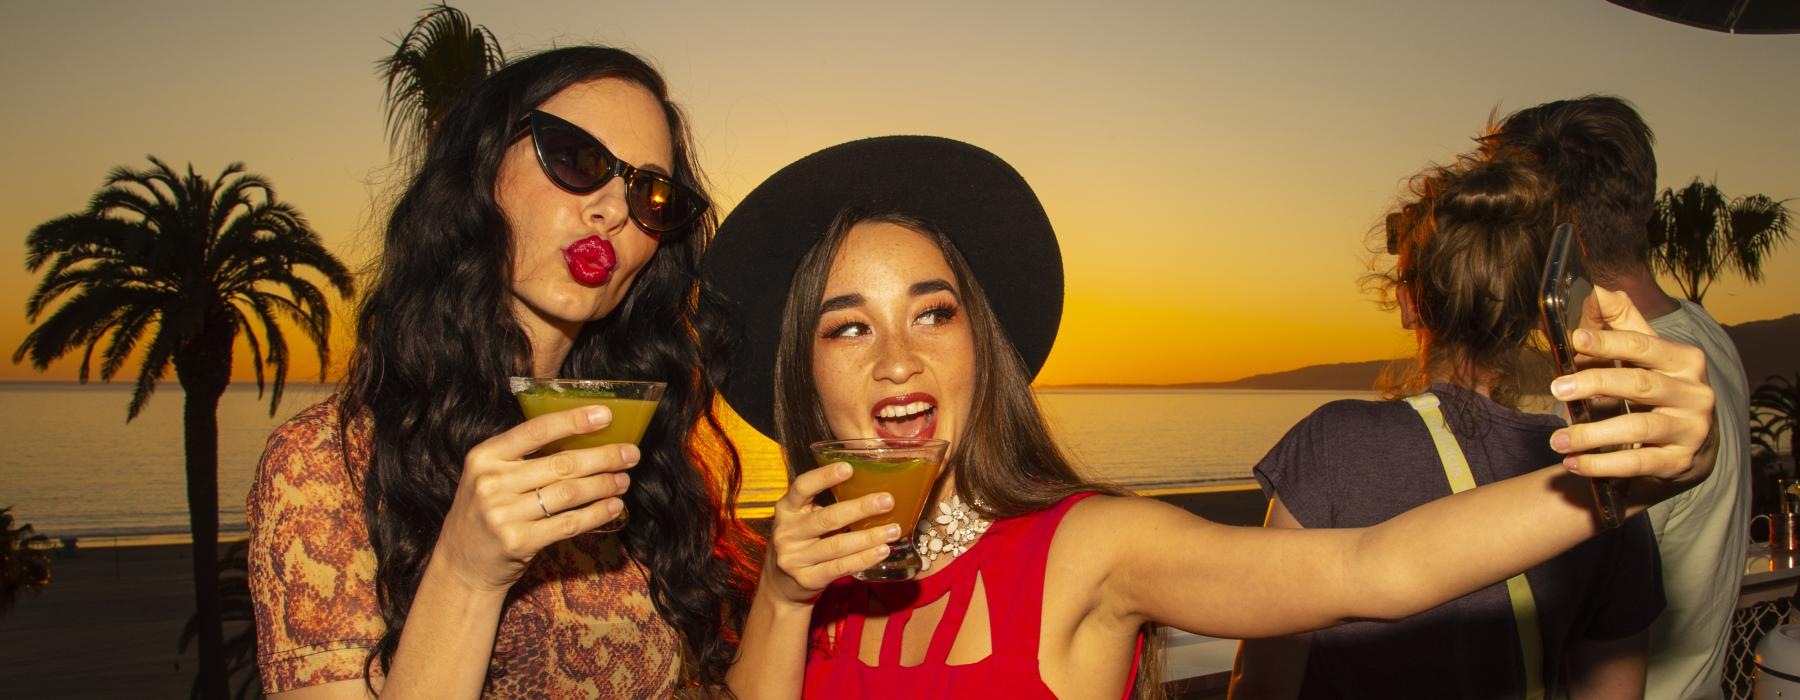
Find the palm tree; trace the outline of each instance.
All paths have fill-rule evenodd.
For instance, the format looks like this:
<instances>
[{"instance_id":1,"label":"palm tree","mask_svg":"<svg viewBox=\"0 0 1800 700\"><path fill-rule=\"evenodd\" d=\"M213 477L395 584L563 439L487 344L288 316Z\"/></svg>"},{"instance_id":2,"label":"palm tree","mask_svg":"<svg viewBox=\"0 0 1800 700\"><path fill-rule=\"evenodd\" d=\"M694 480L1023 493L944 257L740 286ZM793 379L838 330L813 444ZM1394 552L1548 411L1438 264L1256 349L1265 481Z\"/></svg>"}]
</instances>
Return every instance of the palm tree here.
<instances>
[{"instance_id":1,"label":"palm tree","mask_svg":"<svg viewBox=\"0 0 1800 700\"><path fill-rule=\"evenodd\" d=\"M45 535L35 533L31 524L24 524L16 528L9 507L0 507L0 615L4 615L15 603L20 594L28 592L35 594L43 589L51 581L51 570L46 551L50 543Z\"/></svg>"},{"instance_id":2,"label":"palm tree","mask_svg":"<svg viewBox=\"0 0 1800 700\"><path fill-rule=\"evenodd\" d=\"M1787 377L1776 375L1771 376L1753 391L1750 402L1755 419L1752 425L1753 442L1773 453L1777 452L1784 435L1790 459L1800 458L1795 451L1796 443L1800 441L1800 373L1796 373L1791 380Z\"/></svg>"},{"instance_id":3,"label":"palm tree","mask_svg":"<svg viewBox=\"0 0 1800 700\"><path fill-rule=\"evenodd\" d=\"M40 371L63 356L80 351L79 381L86 383L96 351L100 351L99 377L108 381L121 371L147 336L126 421L136 418L172 365L185 394L184 422L188 505L192 532L196 609L202 620L199 630L200 674L208 697L224 697L225 689L218 578L217 405L231 378L233 348L241 334L250 351L260 398L268 384L271 416L281 400L290 358L282 322L297 326L316 348L322 375L329 358L330 307L317 285L296 273L310 267L341 295L350 295L354 284L346 267L327 251L300 211L278 199L269 181L233 163L211 180L196 174L190 164L185 177L152 155L150 170L115 168L84 210L37 226L26 239L28 270L48 269L26 303L27 316L34 323L56 303L55 310L33 328L13 356L14 363L26 358Z\"/></svg>"},{"instance_id":4,"label":"palm tree","mask_svg":"<svg viewBox=\"0 0 1800 700\"><path fill-rule=\"evenodd\" d=\"M1696 179L1680 190L1666 189L1658 199L1649 230L1653 264L1673 277L1687 299L1699 304L1711 283L1728 267L1735 268L1749 282L1759 282L1762 277L1762 260L1778 243L1789 239L1791 215L1784 202L1762 195L1728 198L1715 185Z\"/></svg>"},{"instance_id":5,"label":"palm tree","mask_svg":"<svg viewBox=\"0 0 1800 700\"><path fill-rule=\"evenodd\" d=\"M423 14L394 45L394 53L377 61L378 72L386 79L385 116L391 148L412 153L428 139L449 107L465 90L505 64L504 54L495 36L484 26L473 24L464 12L442 3L426 8Z\"/></svg>"}]
</instances>

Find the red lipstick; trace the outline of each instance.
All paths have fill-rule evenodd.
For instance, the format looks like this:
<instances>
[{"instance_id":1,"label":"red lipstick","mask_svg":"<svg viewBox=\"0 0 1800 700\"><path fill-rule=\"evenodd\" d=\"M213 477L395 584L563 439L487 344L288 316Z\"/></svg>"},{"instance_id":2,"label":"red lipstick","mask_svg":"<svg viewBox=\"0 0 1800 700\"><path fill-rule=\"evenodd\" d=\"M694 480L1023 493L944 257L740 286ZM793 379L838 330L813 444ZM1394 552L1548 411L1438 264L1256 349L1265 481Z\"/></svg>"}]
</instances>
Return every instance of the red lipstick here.
<instances>
[{"instance_id":1,"label":"red lipstick","mask_svg":"<svg viewBox=\"0 0 1800 700\"><path fill-rule=\"evenodd\" d=\"M610 242L597 236L590 236L570 245L562 251L565 262L572 278L580 284L591 287L603 286L609 279L617 263L616 254Z\"/></svg>"}]
</instances>

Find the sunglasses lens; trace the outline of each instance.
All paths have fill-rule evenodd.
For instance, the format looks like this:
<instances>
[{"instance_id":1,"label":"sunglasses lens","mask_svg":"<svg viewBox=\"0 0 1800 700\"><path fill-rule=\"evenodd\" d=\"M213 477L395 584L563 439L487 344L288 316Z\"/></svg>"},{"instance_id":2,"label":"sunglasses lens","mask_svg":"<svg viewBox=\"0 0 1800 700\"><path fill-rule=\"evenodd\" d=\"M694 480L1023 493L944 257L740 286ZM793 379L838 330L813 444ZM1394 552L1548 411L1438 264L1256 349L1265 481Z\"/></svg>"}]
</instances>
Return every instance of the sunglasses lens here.
<instances>
[{"instance_id":1,"label":"sunglasses lens","mask_svg":"<svg viewBox=\"0 0 1800 700\"><path fill-rule=\"evenodd\" d=\"M547 174L562 187L577 192L590 192L602 186L610 174L613 158L585 133L565 125L540 121L534 124L534 137Z\"/></svg>"},{"instance_id":2,"label":"sunglasses lens","mask_svg":"<svg viewBox=\"0 0 1800 700\"><path fill-rule=\"evenodd\" d=\"M579 194L587 194L603 187L616 172L624 175L626 184L626 202L632 218L646 231L662 233L674 230L686 224L706 207L704 201L668 176L637 169L622 163L592 136L580 128L542 112L532 112L529 119L540 161L547 176L561 188Z\"/></svg>"},{"instance_id":3,"label":"sunglasses lens","mask_svg":"<svg viewBox=\"0 0 1800 700\"><path fill-rule=\"evenodd\" d=\"M686 190L673 181L664 177L640 171L628 183L628 206L640 225L647 230L660 233L675 229L688 222L697 211L695 200Z\"/></svg>"}]
</instances>

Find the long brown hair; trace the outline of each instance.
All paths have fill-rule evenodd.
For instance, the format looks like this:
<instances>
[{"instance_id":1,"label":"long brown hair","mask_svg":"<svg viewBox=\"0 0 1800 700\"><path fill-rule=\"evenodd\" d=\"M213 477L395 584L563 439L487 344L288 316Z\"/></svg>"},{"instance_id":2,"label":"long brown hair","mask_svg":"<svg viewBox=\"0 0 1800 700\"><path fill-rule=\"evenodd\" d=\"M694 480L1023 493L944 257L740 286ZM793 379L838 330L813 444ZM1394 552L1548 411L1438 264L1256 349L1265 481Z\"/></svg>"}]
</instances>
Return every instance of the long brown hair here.
<instances>
[{"instance_id":1,"label":"long brown hair","mask_svg":"<svg viewBox=\"0 0 1800 700\"><path fill-rule=\"evenodd\" d=\"M1124 489L1082 478L1056 444L1030 388L1031 377L1025 363L1003 330L972 268L949 237L927 221L898 213L868 213L849 207L839 213L822 238L803 256L788 290L776 360L774 409L777 440L791 469L800 470L811 464L810 443L832 438L812 375L812 339L817 327L830 268L850 231L862 223L889 223L916 232L936 245L954 275L964 316L970 322L975 352L974 394L967 423L957 437L945 471L954 474L956 495L991 520L1045 511L1070 495L1087 492L1129 496ZM1155 624L1145 624L1143 649L1134 686L1138 698L1163 698L1160 680L1163 642Z\"/></svg>"},{"instance_id":2,"label":"long brown hair","mask_svg":"<svg viewBox=\"0 0 1800 700\"><path fill-rule=\"evenodd\" d=\"M1429 168L1412 178L1409 195L1386 218L1384 231L1396 256L1390 268L1370 275L1370 281L1391 304L1403 287L1417 308L1419 337L1418 374L1389 378L1384 388L1390 397L1418 393L1430 379L1473 379L1465 374L1472 371L1486 373L1493 401L1516 409L1527 386L1546 375L1547 362L1538 328L1537 294L1553 222L1553 208L1549 183L1530 168L1511 158L1468 156L1448 166Z\"/></svg>"},{"instance_id":3,"label":"long brown hair","mask_svg":"<svg viewBox=\"0 0 1800 700\"><path fill-rule=\"evenodd\" d=\"M913 217L890 213L866 214L850 209L840 212L824 236L800 262L790 286L783 317L775 371L775 407L777 438L790 465L810 465L810 443L832 438L812 376L812 337L819 319L824 289L832 263L848 234L857 224L877 222L894 224L923 235L939 249L953 273L965 316L971 327L975 349L974 394L967 423L946 463L955 476L957 494L989 518L1013 517L1047 509L1071 494L1089 491L1118 494L1118 488L1088 482L1079 476L1052 438L1030 389L1030 379L1023 361L1000 326L975 275L952 241L931 224Z\"/></svg>"}]
</instances>

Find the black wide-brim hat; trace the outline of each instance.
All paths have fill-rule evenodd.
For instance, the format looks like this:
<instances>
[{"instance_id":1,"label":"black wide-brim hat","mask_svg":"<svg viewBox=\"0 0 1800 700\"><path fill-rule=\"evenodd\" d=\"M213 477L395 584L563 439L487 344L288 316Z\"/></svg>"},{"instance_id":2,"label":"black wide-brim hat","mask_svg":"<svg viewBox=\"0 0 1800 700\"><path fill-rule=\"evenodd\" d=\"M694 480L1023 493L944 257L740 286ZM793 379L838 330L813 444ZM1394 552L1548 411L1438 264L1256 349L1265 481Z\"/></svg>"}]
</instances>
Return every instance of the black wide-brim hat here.
<instances>
[{"instance_id":1,"label":"black wide-brim hat","mask_svg":"<svg viewBox=\"0 0 1800 700\"><path fill-rule=\"evenodd\" d=\"M766 436L774 437L773 380L785 298L801 258L821 239L840 211L852 207L869 215L900 214L920 219L943 232L967 260L1006 334L1034 378L1051 350L1061 317L1064 286L1061 257L1055 234L1040 201L1018 172L994 154L963 142L928 136L886 136L845 143L819 151L782 168L747 195L722 223L701 265L702 275L738 314L743 335L722 385L723 395L738 414Z\"/></svg>"}]
</instances>

